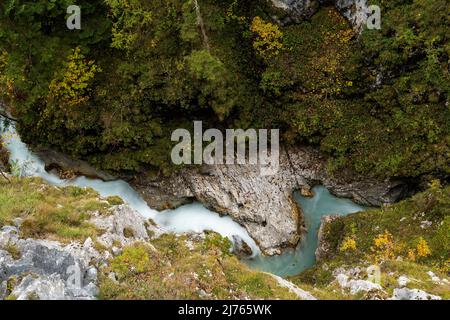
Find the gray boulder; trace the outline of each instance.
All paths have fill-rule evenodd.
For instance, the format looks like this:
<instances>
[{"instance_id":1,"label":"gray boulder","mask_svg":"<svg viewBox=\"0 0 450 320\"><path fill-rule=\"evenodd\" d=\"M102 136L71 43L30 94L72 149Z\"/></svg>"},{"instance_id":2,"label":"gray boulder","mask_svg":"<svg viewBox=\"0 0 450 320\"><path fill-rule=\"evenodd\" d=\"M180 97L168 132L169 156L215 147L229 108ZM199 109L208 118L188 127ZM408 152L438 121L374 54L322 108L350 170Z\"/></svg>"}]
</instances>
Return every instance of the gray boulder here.
<instances>
[{"instance_id":1,"label":"gray boulder","mask_svg":"<svg viewBox=\"0 0 450 320\"><path fill-rule=\"evenodd\" d=\"M100 253L96 248L91 238L86 239L83 243L75 242L65 245L55 241L28 239L20 239L18 227L7 226L0 229L0 299L10 295L20 300L31 299L51 300L72 299L95 299L97 293L98 267L106 265L112 256L108 249ZM112 208L109 215L100 215L100 213L93 213L92 222L104 231L99 241L109 249L116 241L124 245L140 240L145 240L149 238L149 232L156 236L164 232L148 222L134 210L125 205ZM7 283L15 283L12 292L9 287ZM10 249L14 247L14 253Z\"/></svg>"},{"instance_id":2,"label":"gray boulder","mask_svg":"<svg viewBox=\"0 0 450 320\"><path fill-rule=\"evenodd\" d=\"M367 0L271 0L274 7L284 10L288 16L282 18L280 22L284 24L294 22L298 22L303 20L309 18L317 12L321 6L333 4L339 12L348 20L357 31L361 30L369 15Z\"/></svg>"},{"instance_id":3,"label":"gray boulder","mask_svg":"<svg viewBox=\"0 0 450 320\"><path fill-rule=\"evenodd\" d=\"M394 289L393 295L390 300L442 300L442 298L441 297L429 294L424 291L417 289L411 289L404 287L406 288L398 288Z\"/></svg>"}]
</instances>

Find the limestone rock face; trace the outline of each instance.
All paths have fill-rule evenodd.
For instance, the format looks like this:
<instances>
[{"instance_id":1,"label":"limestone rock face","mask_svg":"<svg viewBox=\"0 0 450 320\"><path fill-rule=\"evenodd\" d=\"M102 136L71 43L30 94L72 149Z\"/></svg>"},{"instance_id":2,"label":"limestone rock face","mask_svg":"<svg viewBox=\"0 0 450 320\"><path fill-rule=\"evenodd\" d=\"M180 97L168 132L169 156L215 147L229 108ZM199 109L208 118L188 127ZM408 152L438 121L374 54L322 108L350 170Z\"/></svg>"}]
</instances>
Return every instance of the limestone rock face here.
<instances>
[{"instance_id":1,"label":"limestone rock face","mask_svg":"<svg viewBox=\"0 0 450 320\"><path fill-rule=\"evenodd\" d=\"M353 25L356 30L360 31L366 22L369 15L368 5L366 0L334 0L334 4L341 14Z\"/></svg>"},{"instance_id":2,"label":"limestone rock face","mask_svg":"<svg viewBox=\"0 0 450 320\"><path fill-rule=\"evenodd\" d=\"M391 300L442 300L442 298L438 296L432 295L422 290L417 289L401 288L395 288Z\"/></svg>"},{"instance_id":3,"label":"limestone rock face","mask_svg":"<svg viewBox=\"0 0 450 320\"><path fill-rule=\"evenodd\" d=\"M284 10L287 14L287 18L282 19L281 23L297 22L310 17L317 12L320 6L333 4L336 8L352 25L355 29L359 31L367 20L369 14L366 0L271 0L274 7Z\"/></svg>"},{"instance_id":4,"label":"limestone rock face","mask_svg":"<svg viewBox=\"0 0 450 320\"><path fill-rule=\"evenodd\" d=\"M58 275L54 274L48 276L35 276L29 275L25 277L17 287L13 290L12 295L18 300L27 300L31 299L48 300L65 300L68 298L64 282L62 280Z\"/></svg>"},{"instance_id":5,"label":"limestone rock face","mask_svg":"<svg viewBox=\"0 0 450 320\"><path fill-rule=\"evenodd\" d=\"M320 261L328 257L329 257L330 248L329 244L324 238L325 228L332 222L339 218L339 216L337 215L329 215L331 216L326 216L322 217L321 222L321 223L318 234L318 246L315 253L316 259L316 261Z\"/></svg>"},{"instance_id":6,"label":"limestone rock face","mask_svg":"<svg viewBox=\"0 0 450 320\"><path fill-rule=\"evenodd\" d=\"M316 298L308 292L300 288L291 282L285 279L275 275L271 274L268 274L271 276L277 281L280 286L287 288L293 293L297 295L299 299L306 300L317 300L317 298Z\"/></svg>"},{"instance_id":7,"label":"limestone rock face","mask_svg":"<svg viewBox=\"0 0 450 320\"><path fill-rule=\"evenodd\" d=\"M273 6L277 8L282 9L288 13L288 18L283 19L285 23L292 21L296 22L302 19L311 17L315 13L316 13L319 7L319 1L315 0L272 0Z\"/></svg>"},{"instance_id":8,"label":"limestone rock face","mask_svg":"<svg viewBox=\"0 0 450 320\"><path fill-rule=\"evenodd\" d=\"M106 249L98 249L91 238L87 238L83 243L75 242L65 245L56 241L29 239L23 239L19 237L19 227L7 226L0 229L0 300L10 295L20 300L36 299L47 300L55 300L76 299L80 300L95 299L98 291L97 286L97 276L99 267L107 265L110 258L113 244L118 243L123 246L141 240L148 240L150 234L156 237L165 232L147 221L138 213L126 205L121 206L113 207L109 215L102 215L94 213L91 220L103 233L97 240ZM7 284L12 281L15 283L13 290L9 293ZM16 255L12 254L8 248L14 248Z\"/></svg>"},{"instance_id":9,"label":"limestone rock face","mask_svg":"<svg viewBox=\"0 0 450 320\"><path fill-rule=\"evenodd\" d=\"M81 160L75 160L64 154L48 148L42 147L35 147L33 151L34 151L39 158L44 162L47 171L51 171L55 170L59 175L65 171L69 171L75 176L85 176L91 178L102 179L100 180L109 181L117 179L109 174L96 169L89 164L85 161Z\"/></svg>"},{"instance_id":10,"label":"limestone rock face","mask_svg":"<svg viewBox=\"0 0 450 320\"><path fill-rule=\"evenodd\" d=\"M165 177L158 181L142 175L135 178L131 183L141 194L151 207L160 210L177 207L181 203L197 200L212 210L225 215L230 215L234 220L243 225L265 254L270 255L278 254L285 248L295 246L299 240L303 229L303 216L293 196L293 191L301 189L305 192L315 185L322 184L337 196L350 198L360 204L371 206L375 206L396 201L404 194L404 185L399 181L380 181L360 177L344 171L331 175L326 171L326 160L316 149L309 147L291 147L280 150L280 168L276 174L268 176L261 175L259 166L248 165L236 165L194 166L186 168L169 178Z\"/></svg>"},{"instance_id":11,"label":"limestone rock face","mask_svg":"<svg viewBox=\"0 0 450 320\"><path fill-rule=\"evenodd\" d=\"M108 216L95 215L91 221L95 225L106 232L100 236L97 239L101 244L107 247L111 247L114 243L118 242L122 245L126 245L134 242L138 240L145 240L149 239L149 234L153 234L155 237L161 235L164 231L150 223L140 214L126 205L121 205L114 208L113 212Z\"/></svg>"},{"instance_id":12,"label":"limestone rock face","mask_svg":"<svg viewBox=\"0 0 450 320\"><path fill-rule=\"evenodd\" d=\"M241 238L239 236L233 235L233 252L238 258L242 258L252 256L253 252L249 245Z\"/></svg>"},{"instance_id":13,"label":"limestone rock face","mask_svg":"<svg viewBox=\"0 0 450 320\"><path fill-rule=\"evenodd\" d=\"M54 241L27 239L20 239L18 235L18 229L13 227L4 227L0 232L0 283L0 287L5 287L6 282L12 278L21 279L20 283L11 293L15 298L24 300L33 298L46 300L61 299L93 299L96 292L95 279L88 277L89 264L92 259L101 260L101 255L90 246L85 246L80 251L73 250L74 244L66 246ZM14 245L21 257L14 257L5 249ZM3 295L7 293L4 290Z\"/></svg>"},{"instance_id":14,"label":"limestone rock face","mask_svg":"<svg viewBox=\"0 0 450 320\"><path fill-rule=\"evenodd\" d=\"M349 279L349 276L345 274L338 274L336 278L337 281L341 287L349 290L352 295L353 295L357 294L361 292L382 291L383 289L380 284L377 284L370 281L359 279Z\"/></svg>"}]
</instances>

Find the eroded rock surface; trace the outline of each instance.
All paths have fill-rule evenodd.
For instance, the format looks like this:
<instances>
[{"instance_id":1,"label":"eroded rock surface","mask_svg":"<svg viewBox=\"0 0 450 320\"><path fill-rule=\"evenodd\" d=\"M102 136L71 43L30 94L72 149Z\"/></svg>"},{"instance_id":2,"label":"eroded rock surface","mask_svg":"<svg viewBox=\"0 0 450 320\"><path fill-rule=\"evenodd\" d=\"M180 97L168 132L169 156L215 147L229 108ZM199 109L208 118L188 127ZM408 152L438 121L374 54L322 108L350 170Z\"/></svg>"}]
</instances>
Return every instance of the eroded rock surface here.
<instances>
[{"instance_id":1,"label":"eroded rock surface","mask_svg":"<svg viewBox=\"0 0 450 320\"><path fill-rule=\"evenodd\" d=\"M19 239L19 229L12 227L5 227L0 232L0 279L1 287L5 288L7 282L19 282L12 292L3 292L3 299L5 294L10 294L19 300L34 299L48 300L53 299L94 299L96 292L95 279L88 277L91 259L102 261L102 256L90 244L80 245L82 249L77 252L71 248L74 244L66 246L54 241L29 239ZM12 248L12 246L20 257L14 257L6 248ZM75 283L70 282L73 276L74 276Z\"/></svg>"},{"instance_id":2,"label":"eroded rock surface","mask_svg":"<svg viewBox=\"0 0 450 320\"><path fill-rule=\"evenodd\" d=\"M432 295L422 290L417 289L401 288L395 288L391 300L442 300L442 298L438 296L434 295Z\"/></svg>"},{"instance_id":3,"label":"eroded rock surface","mask_svg":"<svg viewBox=\"0 0 450 320\"><path fill-rule=\"evenodd\" d=\"M165 232L147 221L137 212L127 206L123 205L112 208L110 214L105 216L94 212L91 222L104 232L97 240L100 247L94 243L92 239L88 238L82 243L76 241L66 245L56 241L19 238L19 227L7 226L0 229L0 299L10 296L20 300L36 299L45 300L53 300L76 299L88 300L95 299L98 292L97 283L98 269L106 265L114 253L114 245L124 246L135 242L148 240L150 236L157 237ZM116 248L120 252L120 248Z\"/></svg>"},{"instance_id":4,"label":"eroded rock surface","mask_svg":"<svg viewBox=\"0 0 450 320\"><path fill-rule=\"evenodd\" d=\"M332 175L326 171L326 159L316 149L309 147L293 147L280 150L280 170L273 176L262 176L258 166L242 165L195 166L186 168L169 178L165 177L158 181L140 174L131 183L142 195L151 207L161 210L176 207L181 204L196 200L212 210L231 217L246 228L265 254L271 255L280 253L284 248L295 246L299 240L303 229L303 218L297 203L293 198L293 191L302 189L305 193L316 184L324 185L336 196L350 198L362 205L375 206L395 202L404 195L405 187L401 181L381 181L360 177L345 170Z\"/></svg>"},{"instance_id":5,"label":"eroded rock surface","mask_svg":"<svg viewBox=\"0 0 450 320\"><path fill-rule=\"evenodd\" d=\"M353 295L360 293L361 292L382 291L383 289L380 284L377 284L367 280L357 279L352 279L347 275L342 273L337 275L336 280L342 288L347 289L351 292L349 293Z\"/></svg>"},{"instance_id":6,"label":"eroded rock surface","mask_svg":"<svg viewBox=\"0 0 450 320\"><path fill-rule=\"evenodd\" d=\"M308 292L298 287L298 286L291 282L285 279L275 275L271 274L268 274L271 276L277 281L279 285L288 289L293 293L297 295L297 297L303 300L317 300L317 298L316 298Z\"/></svg>"},{"instance_id":7,"label":"eroded rock surface","mask_svg":"<svg viewBox=\"0 0 450 320\"><path fill-rule=\"evenodd\" d=\"M91 178L100 179L106 181L116 180L116 178L110 174L96 169L87 162L86 161L73 159L67 155L45 147L40 146L35 148L33 150L40 159L45 163L45 167L47 171L51 171L55 170L57 174L65 178L72 178L70 177L65 177L64 174L69 173L74 177L77 176L85 176Z\"/></svg>"},{"instance_id":8,"label":"eroded rock surface","mask_svg":"<svg viewBox=\"0 0 450 320\"><path fill-rule=\"evenodd\" d=\"M321 218L321 222L318 234L318 246L315 253L316 259L317 263L318 262L327 258L329 258L331 249L329 243L324 239L325 233L325 231L328 225L329 225L334 221L340 217L337 215L331 215L329 216L325 216Z\"/></svg>"},{"instance_id":9,"label":"eroded rock surface","mask_svg":"<svg viewBox=\"0 0 450 320\"><path fill-rule=\"evenodd\" d=\"M282 19L282 23L297 22L303 19L311 17L315 13L316 13L319 7L319 1L313 0L271 0L274 7L284 10L288 15Z\"/></svg>"},{"instance_id":10,"label":"eroded rock surface","mask_svg":"<svg viewBox=\"0 0 450 320\"><path fill-rule=\"evenodd\" d=\"M334 5L339 12L348 20L357 31L361 30L369 15L368 4L366 0L271 0L274 7L284 10L287 15L281 19L280 23L298 22L307 18L309 18L317 12L321 6L328 5Z\"/></svg>"}]
</instances>

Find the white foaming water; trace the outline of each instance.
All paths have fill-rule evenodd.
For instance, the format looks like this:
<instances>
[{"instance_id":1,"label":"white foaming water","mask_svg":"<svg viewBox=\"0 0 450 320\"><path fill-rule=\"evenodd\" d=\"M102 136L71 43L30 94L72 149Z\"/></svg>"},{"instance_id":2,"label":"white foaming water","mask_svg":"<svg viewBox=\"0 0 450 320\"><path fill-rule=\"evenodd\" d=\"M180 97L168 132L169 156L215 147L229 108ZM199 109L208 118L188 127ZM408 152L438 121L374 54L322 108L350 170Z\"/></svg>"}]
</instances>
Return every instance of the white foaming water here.
<instances>
[{"instance_id":1,"label":"white foaming water","mask_svg":"<svg viewBox=\"0 0 450 320\"><path fill-rule=\"evenodd\" d=\"M169 210L161 212L151 209L138 193L127 183L123 180L111 181L106 182L98 179L91 179L84 177L79 177L73 180L64 180L53 174L46 171L44 162L29 150L26 144L22 142L13 124L6 125L0 116L0 132L6 147L10 153L10 162L14 167L18 169L21 176L35 177L39 177L50 184L58 186L69 186L88 187L97 191L102 197L115 196L119 196L131 207L147 218L151 218L160 226L169 231L177 233L187 233L194 232L199 233L205 231L214 231L233 241L233 236L238 236L249 245L253 252L254 256L258 255L260 251L254 240L248 234L245 228L240 225L227 216L222 217L218 214L207 209L198 203L183 206L175 210Z\"/></svg>"},{"instance_id":2,"label":"white foaming water","mask_svg":"<svg viewBox=\"0 0 450 320\"><path fill-rule=\"evenodd\" d=\"M322 216L332 214L344 215L365 209L346 199L340 199L331 195L323 186L314 188L315 197L309 199L302 197L296 192L295 197L301 206L308 231L297 248L278 256L268 257L260 255L260 250L253 239L249 236L245 228L234 221L228 216L222 217L218 214L207 209L198 203L183 206L176 209L159 212L150 208L142 198L129 184L122 180L105 182L105 181L79 177L73 180L62 180L57 176L46 171L44 162L33 154L21 140L13 125L5 126L0 115L0 133L10 154L10 161L15 168L19 168L21 176L29 176L40 177L52 185L61 186L67 186L72 185L80 187L88 187L94 189L103 197L112 196L119 196L134 209L147 218L151 218L159 225L170 232L179 233L201 232L208 230L214 231L233 241L233 236L238 236L250 246L253 252L253 258L244 260L250 267L282 276L295 275L314 265L318 238L317 233Z\"/></svg>"}]
</instances>

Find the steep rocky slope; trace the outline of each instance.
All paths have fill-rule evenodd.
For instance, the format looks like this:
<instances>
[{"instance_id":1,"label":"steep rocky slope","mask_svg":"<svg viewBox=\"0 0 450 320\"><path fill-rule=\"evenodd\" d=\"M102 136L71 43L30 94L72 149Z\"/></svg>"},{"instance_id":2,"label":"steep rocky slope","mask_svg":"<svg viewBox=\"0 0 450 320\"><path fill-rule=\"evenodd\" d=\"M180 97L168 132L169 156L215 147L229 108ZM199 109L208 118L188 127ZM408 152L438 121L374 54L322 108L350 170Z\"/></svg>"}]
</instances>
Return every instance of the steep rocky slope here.
<instances>
[{"instance_id":1,"label":"steep rocky slope","mask_svg":"<svg viewBox=\"0 0 450 320\"><path fill-rule=\"evenodd\" d=\"M328 243L328 252L320 257L320 262L316 267L290 279L286 279L248 269L230 253L231 243L214 233L176 235L168 233L142 217L116 198L101 199L92 190L73 188L58 188L47 185L38 179L18 179L10 176L11 182L0 179L0 298L7 299L279 299L449 299L450 289L448 274L448 190L437 186L427 193L421 194L410 200L386 208L383 216L376 210L327 222L322 232L321 243ZM369 271L372 266L379 266L379 279L371 278ZM390 237L382 237L384 228L390 231L395 245L389 246ZM344 245L350 234L354 237L357 246ZM403 225L394 224L393 219L412 220ZM415 258L407 254L408 248L414 250ZM426 243L416 247L422 237ZM396 255L385 254L385 250L391 250ZM374 242L377 234L381 247ZM372 244L378 250L368 248Z\"/></svg>"},{"instance_id":2,"label":"steep rocky slope","mask_svg":"<svg viewBox=\"0 0 450 320\"><path fill-rule=\"evenodd\" d=\"M284 249L295 246L304 230L303 216L297 203L292 197L294 191L299 190L305 195L311 195L310 189L317 184L325 185L335 196L350 198L361 205L376 206L395 202L409 194L408 186L404 181L393 179L382 180L364 177L345 170L331 174L326 167L326 158L314 147L288 147L281 150L279 170L273 175L261 175L259 166L237 165L198 166L187 167L168 177L156 178L143 173L132 177L125 177L151 207L158 210L172 209L197 200L210 209L224 215L229 215L236 221L245 227L254 240L258 243L264 253L269 255L278 254ZM112 179L109 175L97 171L85 162L72 160L66 156L47 149L36 150L48 169L56 169L63 177L69 173Z\"/></svg>"},{"instance_id":3,"label":"steep rocky slope","mask_svg":"<svg viewBox=\"0 0 450 320\"><path fill-rule=\"evenodd\" d=\"M298 299L313 299L311 295L291 283L275 278L270 275L250 270L230 254L231 243L216 234L197 234L177 236L166 232L145 219L116 198L101 199L93 190L74 188L59 188L47 185L38 179L18 179L10 176L10 183L0 177L0 299L155 299L189 298L194 299L259 299L263 298Z\"/></svg>"},{"instance_id":4,"label":"steep rocky slope","mask_svg":"<svg viewBox=\"0 0 450 320\"><path fill-rule=\"evenodd\" d=\"M172 208L194 200L199 201L212 210L231 217L245 227L260 246L263 252L270 255L280 253L283 248L295 246L304 230L302 213L292 196L293 190L300 190L306 195L310 194L310 187L321 183L337 196L351 198L358 203L369 206L378 206L385 203L393 203L405 195L407 188L402 181L369 179L344 171L330 175L326 169L326 161L318 151L309 147L284 148L280 155L280 167L278 172L271 176L262 176L258 166L238 165L224 165L195 167L187 168L176 174L160 181L141 175L130 182L151 206L158 209Z\"/></svg>"},{"instance_id":5,"label":"steep rocky slope","mask_svg":"<svg viewBox=\"0 0 450 320\"><path fill-rule=\"evenodd\" d=\"M368 9L368 4L366 0L272 0L272 4L277 8L284 10L288 15L283 21L285 22L294 22L302 19L309 18L318 11L321 6L326 5L334 5L339 12L346 18L349 20L356 30L361 30L362 26L365 22L369 14Z\"/></svg>"},{"instance_id":6,"label":"steep rocky slope","mask_svg":"<svg viewBox=\"0 0 450 320\"><path fill-rule=\"evenodd\" d=\"M315 267L296 277L290 278L296 283L312 285L314 295L321 291L329 293L334 290L343 298L350 296L371 299L396 299L409 300L450 299L450 282L448 278L450 270L449 258L450 236L450 188L442 186L435 180L428 190L413 197L395 204L344 217L328 217L324 219L320 232L320 242L316 254L318 262Z\"/></svg>"}]
</instances>

